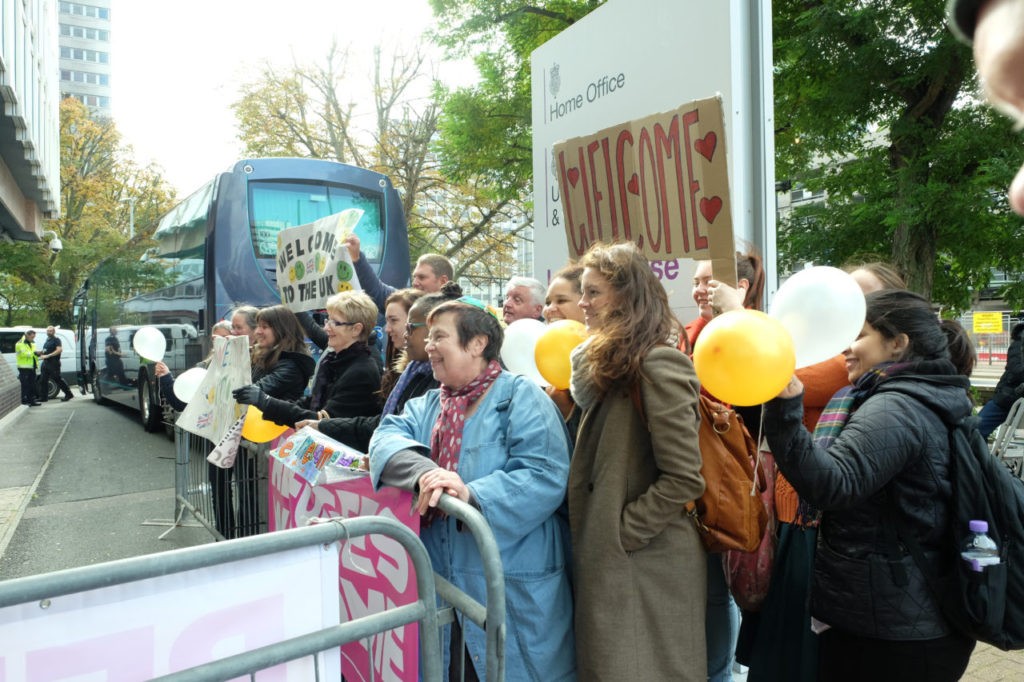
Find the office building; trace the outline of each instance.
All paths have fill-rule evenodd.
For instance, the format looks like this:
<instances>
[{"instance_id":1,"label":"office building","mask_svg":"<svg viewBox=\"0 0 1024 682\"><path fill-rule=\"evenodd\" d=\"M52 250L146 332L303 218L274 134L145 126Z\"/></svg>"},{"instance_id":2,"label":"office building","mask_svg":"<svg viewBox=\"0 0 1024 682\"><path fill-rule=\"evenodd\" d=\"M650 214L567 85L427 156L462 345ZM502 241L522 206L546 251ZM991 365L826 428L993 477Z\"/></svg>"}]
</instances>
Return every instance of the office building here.
<instances>
[{"instance_id":1,"label":"office building","mask_svg":"<svg viewBox=\"0 0 1024 682\"><path fill-rule=\"evenodd\" d=\"M110 105L111 85L110 41L111 27L111 0L88 0L84 2L73 2L61 0L57 3L58 9L60 60L60 89L62 96L76 98L88 107L94 115L109 117L111 113Z\"/></svg>"},{"instance_id":2,"label":"office building","mask_svg":"<svg viewBox=\"0 0 1024 682\"><path fill-rule=\"evenodd\" d=\"M0 240L38 241L43 235L43 220L58 217L60 209L60 177L58 57L57 10L55 0L0 0L0 137Z\"/></svg>"}]
</instances>

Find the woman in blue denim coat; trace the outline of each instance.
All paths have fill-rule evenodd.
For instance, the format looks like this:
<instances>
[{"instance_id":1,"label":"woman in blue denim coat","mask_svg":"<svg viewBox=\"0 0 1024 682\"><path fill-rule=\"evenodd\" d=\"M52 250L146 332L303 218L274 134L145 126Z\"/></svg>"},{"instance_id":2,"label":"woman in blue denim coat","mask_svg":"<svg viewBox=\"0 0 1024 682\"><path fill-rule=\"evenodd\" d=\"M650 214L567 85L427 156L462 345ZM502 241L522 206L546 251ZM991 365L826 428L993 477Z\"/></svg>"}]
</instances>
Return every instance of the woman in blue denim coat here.
<instances>
[{"instance_id":1,"label":"woman in blue denim coat","mask_svg":"<svg viewBox=\"0 0 1024 682\"><path fill-rule=\"evenodd\" d=\"M435 507L442 493L456 496L480 509L495 535L504 568L507 612L506 673L507 680L575 680L575 654L566 519L558 513L565 498L569 464L569 436L554 404L539 387L524 378L502 370L497 360L503 338L501 326L475 299L463 298L434 308L427 320L430 328L426 350L440 388L408 402L402 414L385 417L370 442L370 470L374 486L391 485L416 492L418 510L427 517L420 534L437 573L480 602L485 604L486 588L481 558L471 533L459 531L454 520L439 515ZM465 629L467 651L454 653L468 661L466 679L485 679L485 633L474 624L460 620L457 625ZM449 669L452 636L444 632L445 669Z\"/></svg>"}]
</instances>

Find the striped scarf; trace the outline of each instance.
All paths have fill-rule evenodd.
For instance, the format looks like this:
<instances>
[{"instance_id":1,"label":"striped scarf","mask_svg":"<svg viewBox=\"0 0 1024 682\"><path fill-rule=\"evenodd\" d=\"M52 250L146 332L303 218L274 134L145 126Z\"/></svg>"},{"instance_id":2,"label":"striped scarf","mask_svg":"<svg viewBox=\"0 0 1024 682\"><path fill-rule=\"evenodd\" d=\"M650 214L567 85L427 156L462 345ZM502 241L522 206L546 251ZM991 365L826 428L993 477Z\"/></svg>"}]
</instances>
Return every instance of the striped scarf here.
<instances>
[{"instance_id":1,"label":"striped scarf","mask_svg":"<svg viewBox=\"0 0 1024 682\"><path fill-rule=\"evenodd\" d=\"M396 413L397 405L404 390L415 377L428 373L432 371L429 361L412 361L407 364L391 392L388 396L381 414L381 417Z\"/></svg>"},{"instance_id":2,"label":"striped scarf","mask_svg":"<svg viewBox=\"0 0 1024 682\"><path fill-rule=\"evenodd\" d=\"M848 421L856 406L869 396L880 383L910 366L910 363L887 362L880 364L864 373L854 385L845 387L836 392L824 408L813 432L813 439L816 447L827 450L839 435ZM806 527L815 527L819 524L821 513L801 497L799 502L795 524Z\"/></svg>"}]
</instances>

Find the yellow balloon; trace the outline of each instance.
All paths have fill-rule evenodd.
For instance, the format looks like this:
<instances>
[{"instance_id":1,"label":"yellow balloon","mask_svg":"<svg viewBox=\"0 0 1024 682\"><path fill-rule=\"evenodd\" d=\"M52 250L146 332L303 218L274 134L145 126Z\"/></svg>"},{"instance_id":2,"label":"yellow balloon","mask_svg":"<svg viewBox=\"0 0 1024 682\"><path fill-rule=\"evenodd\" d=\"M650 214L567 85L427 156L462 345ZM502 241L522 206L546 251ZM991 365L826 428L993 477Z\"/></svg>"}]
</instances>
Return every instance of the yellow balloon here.
<instances>
[{"instance_id":1,"label":"yellow balloon","mask_svg":"<svg viewBox=\"0 0 1024 682\"><path fill-rule=\"evenodd\" d=\"M286 426L282 426L270 421L264 419L263 414L256 406L249 406L244 421L241 435L245 439L254 443L263 443L271 441L289 428Z\"/></svg>"},{"instance_id":2,"label":"yellow balloon","mask_svg":"<svg viewBox=\"0 0 1024 682\"><path fill-rule=\"evenodd\" d=\"M570 352L586 339L587 333L584 324L574 320L559 320L549 325L538 339L534 351L536 366L542 377L557 389L565 389L569 387L571 372Z\"/></svg>"},{"instance_id":3,"label":"yellow balloon","mask_svg":"<svg viewBox=\"0 0 1024 682\"><path fill-rule=\"evenodd\" d=\"M757 405L772 399L780 393L792 377L795 367L795 352L790 334L780 322L759 311L751 310L738 310L720 315L707 324L701 332L695 345L693 359L697 375L705 389L718 399L734 405L745 406Z\"/></svg>"}]
</instances>

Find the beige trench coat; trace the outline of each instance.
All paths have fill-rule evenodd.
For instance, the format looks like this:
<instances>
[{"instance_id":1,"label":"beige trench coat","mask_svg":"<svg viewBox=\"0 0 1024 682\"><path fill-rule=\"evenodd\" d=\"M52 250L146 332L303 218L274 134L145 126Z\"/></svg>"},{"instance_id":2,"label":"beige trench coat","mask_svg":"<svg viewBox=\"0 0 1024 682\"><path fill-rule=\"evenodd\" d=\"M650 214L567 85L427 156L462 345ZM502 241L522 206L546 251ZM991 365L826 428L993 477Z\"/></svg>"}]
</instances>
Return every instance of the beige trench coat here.
<instances>
[{"instance_id":1,"label":"beige trench coat","mask_svg":"<svg viewBox=\"0 0 1024 682\"><path fill-rule=\"evenodd\" d=\"M642 364L641 397L646 420L637 412L629 393L612 392L584 413L570 469L568 503L573 546L577 672L580 680L651 681L706 680L705 619L707 558L693 523L684 514L683 503L698 498L704 490L698 441L698 383L690 359L676 349L659 347L652 350Z\"/></svg>"}]
</instances>

